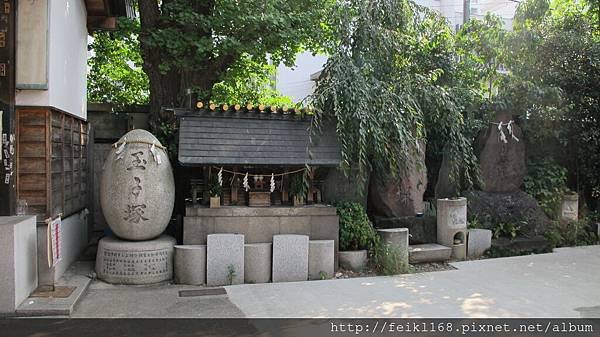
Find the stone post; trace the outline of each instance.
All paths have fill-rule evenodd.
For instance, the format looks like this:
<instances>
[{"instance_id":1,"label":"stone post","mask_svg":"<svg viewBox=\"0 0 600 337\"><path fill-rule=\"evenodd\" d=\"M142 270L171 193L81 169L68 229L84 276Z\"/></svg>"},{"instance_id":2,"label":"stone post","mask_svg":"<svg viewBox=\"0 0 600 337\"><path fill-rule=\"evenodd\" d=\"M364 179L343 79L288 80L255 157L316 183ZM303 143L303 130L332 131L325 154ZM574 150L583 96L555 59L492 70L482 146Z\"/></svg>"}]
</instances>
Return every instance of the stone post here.
<instances>
[{"instance_id":1,"label":"stone post","mask_svg":"<svg viewBox=\"0 0 600 337\"><path fill-rule=\"evenodd\" d=\"M273 282L282 282L305 281L308 279L308 261L309 239L308 235L289 235L273 235L273 249L272 278Z\"/></svg>"},{"instance_id":2,"label":"stone post","mask_svg":"<svg viewBox=\"0 0 600 337\"><path fill-rule=\"evenodd\" d=\"M560 220L563 222L577 221L578 217L578 194L565 194L562 200L560 214Z\"/></svg>"},{"instance_id":3,"label":"stone post","mask_svg":"<svg viewBox=\"0 0 600 337\"><path fill-rule=\"evenodd\" d=\"M437 242L442 245L447 246L453 249L453 257L456 259L464 259L466 256L466 244L467 222L467 198L458 198L456 199L437 199Z\"/></svg>"},{"instance_id":4,"label":"stone post","mask_svg":"<svg viewBox=\"0 0 600 337\"><path fill-rule=\"evenodd\" d=\"M401 273L405 273L408 272L409 260L409 233L408 228L392 228L388 229L378 229L377 231L381 238L384 244L387 244L392 249L399 259L399 263L401 267Z\"/></svg>"},{"instance_id":5,"label":"stone post","mask_svg":"<svg viewBox=\"0 0 600 337\"><path fill-rule=\"evenodd\" d=\"M241 234L209 234L207 237L207 272L206 274L208 286L221 286L239 284L244 284L244 245L245 237Z\"/></svg>"}]
</instances>

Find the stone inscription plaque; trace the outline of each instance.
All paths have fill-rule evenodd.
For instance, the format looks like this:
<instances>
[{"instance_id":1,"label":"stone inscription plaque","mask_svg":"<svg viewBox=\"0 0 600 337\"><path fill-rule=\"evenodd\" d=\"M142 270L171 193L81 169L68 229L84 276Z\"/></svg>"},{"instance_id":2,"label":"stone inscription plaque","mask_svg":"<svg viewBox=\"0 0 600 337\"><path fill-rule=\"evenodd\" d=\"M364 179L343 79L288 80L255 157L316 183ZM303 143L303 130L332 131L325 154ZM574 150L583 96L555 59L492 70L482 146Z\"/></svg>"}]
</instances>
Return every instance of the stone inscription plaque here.
<instances>
[{"instance_id":1,"label":"stone inscription plaque","mask_svg":"<svg viewBox=\"0 0 600 337\"><path fill-rule=\"evenodd\" d=\"M103 274L110 276L157 276L170 274L169 261L169 250L152 250L136 252L105 249L103 252Z\"/></svg>"}]
</instances>

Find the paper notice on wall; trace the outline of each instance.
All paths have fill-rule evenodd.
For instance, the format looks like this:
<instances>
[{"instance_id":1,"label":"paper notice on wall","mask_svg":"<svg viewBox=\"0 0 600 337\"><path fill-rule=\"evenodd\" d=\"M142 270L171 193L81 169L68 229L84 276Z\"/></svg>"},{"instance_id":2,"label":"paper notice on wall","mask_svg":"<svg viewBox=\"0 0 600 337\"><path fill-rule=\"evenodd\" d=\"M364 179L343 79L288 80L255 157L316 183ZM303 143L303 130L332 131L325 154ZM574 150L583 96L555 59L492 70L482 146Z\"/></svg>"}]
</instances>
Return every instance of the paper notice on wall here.
<instances>
[{"instance_id":1,"label":"paper notice on wall","mask_svg":"<svg viewBox=\"0 0 600 337\"><path fill-rule=\"evenodd\" d=\"M61 222L61 218L60 216L55 219L49 222L47 232L47 239L48 247L47 245L48 253L48 267L54 267L61 260L62 256L62 243Z\"/></svg>"}]
</instances>

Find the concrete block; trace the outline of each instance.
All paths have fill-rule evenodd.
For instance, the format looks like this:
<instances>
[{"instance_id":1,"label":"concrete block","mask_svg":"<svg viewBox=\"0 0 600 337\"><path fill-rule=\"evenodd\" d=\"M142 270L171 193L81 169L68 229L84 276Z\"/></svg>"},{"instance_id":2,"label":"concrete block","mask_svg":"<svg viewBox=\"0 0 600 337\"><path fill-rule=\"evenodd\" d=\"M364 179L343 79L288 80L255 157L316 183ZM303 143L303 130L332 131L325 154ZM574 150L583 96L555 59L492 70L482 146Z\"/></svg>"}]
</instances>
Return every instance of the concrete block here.
<instances>
[{"instance_id":1,"label":"concrete block","mask_svg":"<svg viewBox=\"0 0 600 337\"><path fill-rule=\"evenodd\" d=\"M249 217L248 220L248 224L244 231L246 243L271 243L273 236L279 234L279 217Z\"/></svg>"},{"instance_id":2,"label":"concrete block","mask_svg":"<svg viewBox=\"0 0 600 337\"><path fill-rule=\"evenodd\" d=\"M491 247L492 231L488 229L469 229L467 237L467 256L470 258L474 258L481 257L485 252L485 251Z\"/></svg>"},{"instance_id":3,"label":"concrete block","mask_svg":"<svg viewBox=\"0 0 600 337\"><path fill-rule=\"evenodd\" d=\"M401 265L401 273L408 272L409 260L409 233L407 228L392 228L388 229L378 229L377 231L380 236L385 244L389 245L394 252L397 256L399 260L399 264Z\"/></svg>"},{"instance_id":4,"label":"concrete block","mask_svg":"<svg viewBox=\"0 0 600 337\"><path fill-rule=\"evenodd\" d=\"M266 283L271 280L272 260L272 243L253 243L245 245L244 258L244 283Z\"/></svg>"},{"instance_id":5,"label":"concrete block","mask_svg":"<svg viewBox=\"0 0 600 337\"><path fill-rule=\"evenodd\" d=\"M174 248L174 278L176 283L191 285L204 285L206 281L206 245L176 245Z\"/></svg>"},{"instance_id":6,"label":"concrete block","mask_svg":"<svg viewBox=\"0 0 600 337\"><path fill-rule=\"evenodd\" d=\"M414 263L435 262L446 261L450 259L452 254L452 250L450 247L444 246L437 244L420 244L418 245L413 245L409 246L409 262Z\"/></svg>"},{"instance_id":7,"label":"concrete block","mask_svg":"<svg viewBox=\"0 0 600 337\"><path fill-rule=\"evenodd\" d=\"M120 284L149 284L162 282L171 280L173 277L173 256L174 246L176 242L174 238L166 235L163 235L155 239L146 241L127 241L119 239L115 237L104 237L99 241L96 262L96 273L100 279L109 283Z\"/></svg>"},{"instance_id":8,"label":"concrete block","mask_svg":"<svg viewBox=\"0 0 600 337\"><path fill-rule=\"evenodd\" d=\"M281 282L304 281L308 280L308 261L309 237L305 235L275 235L273 238L273 265L272 278L273 282Z\"/></svg>"},{"instance_id":9,"label":"concrete block","mask_svg":"<svg viewBox=\"0 0 600 337\"><path fill-rule=\"evenodd\" d=\"M319 280L324 272L324 278L332 278L334 275L334 259L335 251L334 240L309 240L309 260L308 264L309 272L309 279L314 280Z\"/></svg>"},{"instance_id":10,"label":"concrete block","mask_svg":"<svg viewBox=\"0 0 600 337\"><path fill-rule=\"evenodd\" d=\"M81 211L61 220L62 246L62 258L54 268L48 268L47 245L47 226L41 226L37 227L38 272L38 285L52 285L59 281L68 268L78 259L88 243L88 235L87 216Z\"/></svg>"},{"instance_id":11,"label":"concrete block","mask_svg":"<svg viewBox=\"0 0 600 337\"><path fill-rule=\"evenodd\" d=\"M211 234L207 236L207 272L206 277L208 286L221 286L235 284L244 284L244 235L240 234Z\"/></svg>"},{"instance_id":12,"label":"concrete block","mask_svg":"<svg viewBox=\"0 0 600 337\"><path fill-rule=\"evenodd\" d=\"M356 251L339 251L338 256L339 254L339 266L344 269L359 272L363 271L367 264L368 258L368 254L367 250L360 250Z\"/></svg>"},{"instance_id":13,"label":"concrete block","mask_svg":"<svg viewBox=\"0 0 600 337\"><path fill-rule=\"evenodd\" d=\"M37 270L37 249L36 216L9 216L0 218L0 314L14 314L17 308L29 295L38 285Z\"/></svg>"},{"instance_id":14,"label":"concrete block","mask_svg":"<svg viewBox=\"0 0 600 337\"><path fill-rule=\"evenodd\" d=\"M284 234L310 235L311 229L311 217L307 216L294 216L292 217L281 217L280 222L280 233Z\"/></svg>"}]
</instances>

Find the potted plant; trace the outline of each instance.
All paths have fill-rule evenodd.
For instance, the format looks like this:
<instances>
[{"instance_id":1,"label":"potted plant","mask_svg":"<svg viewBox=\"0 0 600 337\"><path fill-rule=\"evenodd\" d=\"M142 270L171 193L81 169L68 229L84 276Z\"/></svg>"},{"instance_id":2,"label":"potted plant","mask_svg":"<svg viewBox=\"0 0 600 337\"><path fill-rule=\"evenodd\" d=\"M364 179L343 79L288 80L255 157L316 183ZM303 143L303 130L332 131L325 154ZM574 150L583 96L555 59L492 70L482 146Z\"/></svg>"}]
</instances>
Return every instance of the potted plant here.
<instances>
[{"instance_id":1,"label":"potted plant","mask_svg":"<svg viewBox=\"0 0 600 337\"><path fill-rule=\"evenodd\" d=\"M221 185L216 177L213 177L210 182L209 186L210 204L210 208L219 208L220 206L221 197L223 192L222 186Z\"/></svg>"},{"instance_id":2,"label":"potted plant","mask_svg":"<svg viewBox=\"0 0 600 337\"><path fill-rule=\"evenodd\" d=\"M290 182L290 188L289 192L293 199L293 206L303 205L306 195L308 191L308 183L303 174L296 174Z\"/></svg>"},{"instance_id":3,"label":"potted plant","mask_svg":"<svg viewBox=\"0 0 600 337\"><path fill-rule=\"evenodd\" d=\"M352 270L358 272L363 270L367 264L368 250L372 245L375 239L376 234L363 206L355 202L344 202L336 206L339 217L339 245L340 249L339 256L339 263L342 268Z\"/></svg>"}]
</instances>

